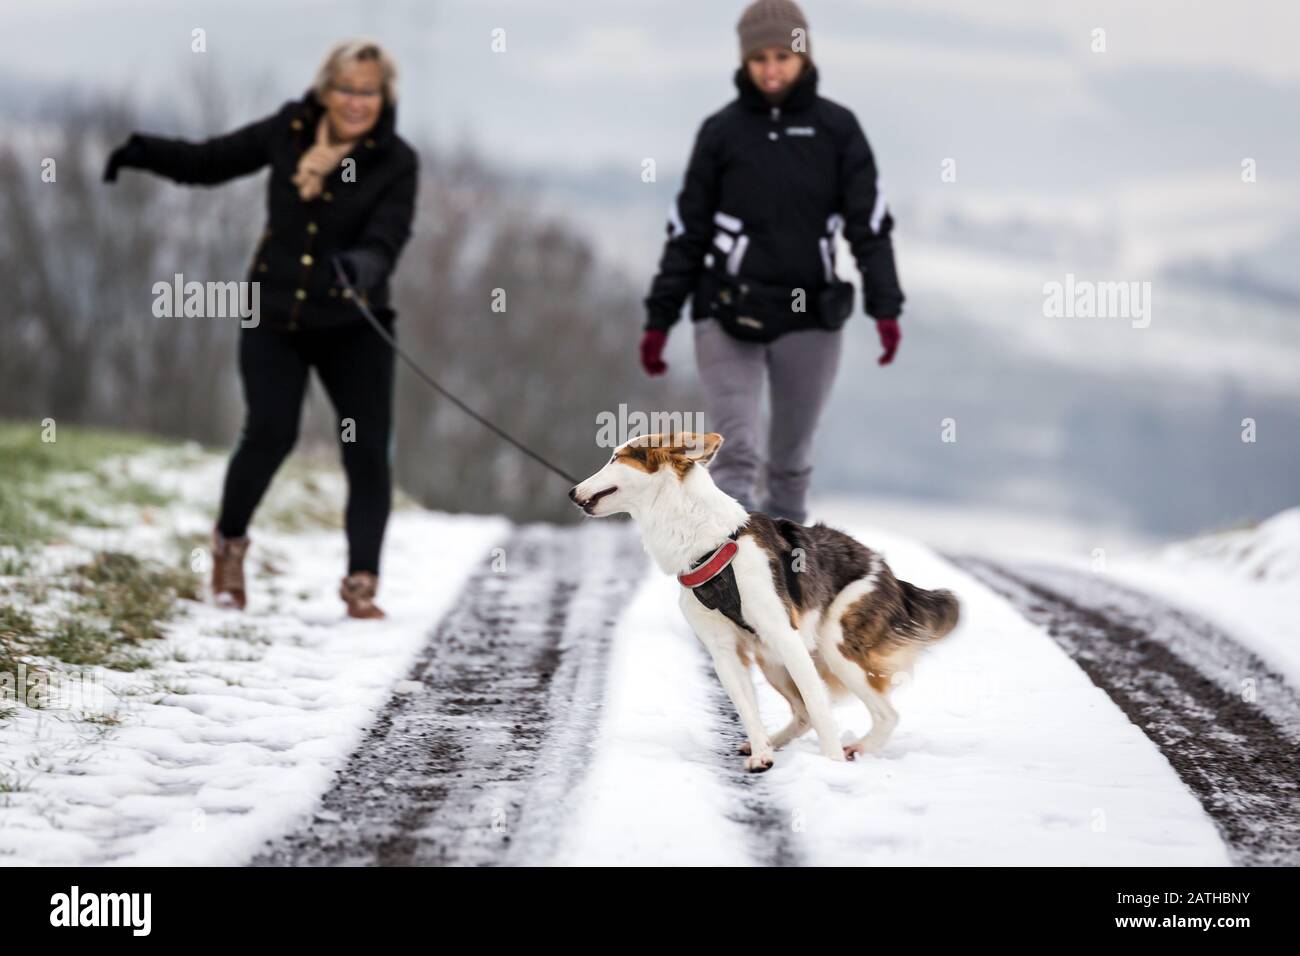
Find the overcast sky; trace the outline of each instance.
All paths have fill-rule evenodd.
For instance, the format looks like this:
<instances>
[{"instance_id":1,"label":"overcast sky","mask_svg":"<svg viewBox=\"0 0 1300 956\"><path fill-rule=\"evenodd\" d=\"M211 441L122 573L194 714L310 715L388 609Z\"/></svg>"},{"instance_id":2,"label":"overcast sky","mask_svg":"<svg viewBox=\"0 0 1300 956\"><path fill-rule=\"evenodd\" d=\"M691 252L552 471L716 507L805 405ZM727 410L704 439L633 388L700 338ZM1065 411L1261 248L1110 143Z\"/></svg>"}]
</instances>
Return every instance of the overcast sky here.
<instances>
[{"instance_id":1,"label":"overcast sky","mask_svg":"<svg viewBox=\"0 0 1300 956\"><path fill-rule=\"evenodd\" d=\"M666 169L680 166L700 119L732 96L730 76L737 59L734 24L743 3L724 0L657 0L650 2L502 0L46 0L0 5L4 71L16 78L130 91L141 102L165 101L183 115L193 73L212 73L251 110L268 110L305 88L324 48L339 36L370 34L392 47L403 69L402 124L408 132L450 143L467 136L501 163L563 174L611 164L637 170L642 157L656 157ZM1288 0L1154 0L1111 2L916 0L888 3L807 0L813 51L824 75L823 92L857 111L896 189L933 183L942 159L955 157L965 183L1067 192L1110 182L1202 172L1256 156L1270 176L1296 177L1300 167L1300 60L1293 47L1300 30L1300 5ZM190 53L190 30L206 29L208 52ZM1105 29L1106 53L1092 53L1093 29ZM492 30L505 30L506 52L492 53Z\"/></svg>"}]
</instances>

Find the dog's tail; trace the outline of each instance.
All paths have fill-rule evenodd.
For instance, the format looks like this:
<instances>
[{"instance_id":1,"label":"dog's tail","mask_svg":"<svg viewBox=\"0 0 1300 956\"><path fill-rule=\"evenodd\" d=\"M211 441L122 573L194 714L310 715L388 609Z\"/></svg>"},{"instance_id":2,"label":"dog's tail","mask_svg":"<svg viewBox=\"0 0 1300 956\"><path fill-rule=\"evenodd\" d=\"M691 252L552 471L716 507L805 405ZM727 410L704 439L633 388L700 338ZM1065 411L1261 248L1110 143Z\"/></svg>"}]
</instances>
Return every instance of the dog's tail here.
<instances>
[{"instance_id":1,"label":"dog's tail","mask_svg":"<svg viewBox=\"0 0 1300 956\"><path fill-rule=\"evenodd\" d=\"M959 601L953 592L947 589L926 590L903 580L898 581L907 617L906 626L897 629L909 640L921 642L932 642L941 639L953 630L958 623L960 614Z\"/></svg>"}]
</instances>

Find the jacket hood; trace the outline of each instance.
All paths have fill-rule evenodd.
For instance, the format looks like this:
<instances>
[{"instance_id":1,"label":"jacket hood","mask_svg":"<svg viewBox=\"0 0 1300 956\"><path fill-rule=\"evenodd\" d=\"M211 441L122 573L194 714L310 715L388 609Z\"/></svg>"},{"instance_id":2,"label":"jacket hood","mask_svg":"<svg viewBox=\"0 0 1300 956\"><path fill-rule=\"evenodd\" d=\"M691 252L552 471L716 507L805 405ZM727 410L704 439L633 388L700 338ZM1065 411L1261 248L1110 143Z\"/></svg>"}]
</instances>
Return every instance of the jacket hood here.
<instances>
[{"instance_id":1,"label":"jacket hood","mask_svg":"<svg viewBox=\"0 0 1300 956\"><path fill-rule=\"evenodd\" d=\"M809 60L802 74L788 90L783 100L777 103L771 102L751 80L746 67L742 65L735 73L733 79L739 93L738 98L741 104L747 108L763 112L776 105L787 111L797 111L810 107L816 100L819 77L817 67Z\"/></svg>"}]
</instances>

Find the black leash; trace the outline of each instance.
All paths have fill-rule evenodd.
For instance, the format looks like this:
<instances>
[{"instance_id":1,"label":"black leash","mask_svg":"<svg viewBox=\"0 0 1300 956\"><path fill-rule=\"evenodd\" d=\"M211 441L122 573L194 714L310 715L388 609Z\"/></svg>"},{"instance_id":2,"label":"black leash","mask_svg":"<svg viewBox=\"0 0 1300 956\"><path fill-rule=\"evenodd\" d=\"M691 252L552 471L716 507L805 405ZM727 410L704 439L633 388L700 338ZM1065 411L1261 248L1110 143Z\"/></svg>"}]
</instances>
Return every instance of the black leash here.
<instances>
[{"instance_id":1,"label":"black leash","mask_svg":"<svg viewBox=\"0 0 1300 956\"><path fill-rule=\"evenodd\" d=\"M427 374L397 343L362 300L336 257L332 257L332 262L339 281L348 292L350 298L377 333L385 340L398 356L404 360L411 369L431 387L481 424L506 441L567 482L572 486L578 484L578 480L517 440L470 407Z\"/></svg>"}]
</instances>

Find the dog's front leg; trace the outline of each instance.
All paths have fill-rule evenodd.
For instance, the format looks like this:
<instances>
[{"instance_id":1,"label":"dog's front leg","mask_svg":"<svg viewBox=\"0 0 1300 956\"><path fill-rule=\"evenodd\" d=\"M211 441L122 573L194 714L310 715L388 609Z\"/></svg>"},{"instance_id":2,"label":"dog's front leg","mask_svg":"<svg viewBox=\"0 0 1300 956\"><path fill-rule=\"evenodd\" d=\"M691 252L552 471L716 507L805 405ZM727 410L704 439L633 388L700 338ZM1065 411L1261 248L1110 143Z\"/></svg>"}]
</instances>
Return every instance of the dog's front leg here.
<instances>
[{"instance_id":1,"label":"dog's front leg","mask_svg":"<svg viewBox=\"0 0 1300 956\"><path fill-rule=\"evenodd\" d=\"M842 762L845 758L839 738L838 727L826 688L817 672L816 666L798 631L788 627L768 626L758 629L759 638L778 655L798 690L807 709L808 718L818 737L819 747L823 755L833 760Z\"/></svg>"},{"instance_id":2,"label":"dog's front leg","mask_svg":"<svg viewBox=\"0 0 1300 956\"><path fill-rule=\"evenodd\" d=\"M690 596L689 601L684 596L682 606L697 637L709 652L719 679L739 715L749 740L750 751L743 764L749 772L764 772L774 764L773 746L759 716L757 697L749 670L740 659L734 625L718 612L706 609Z\"/></svg>"}]
</instances>

